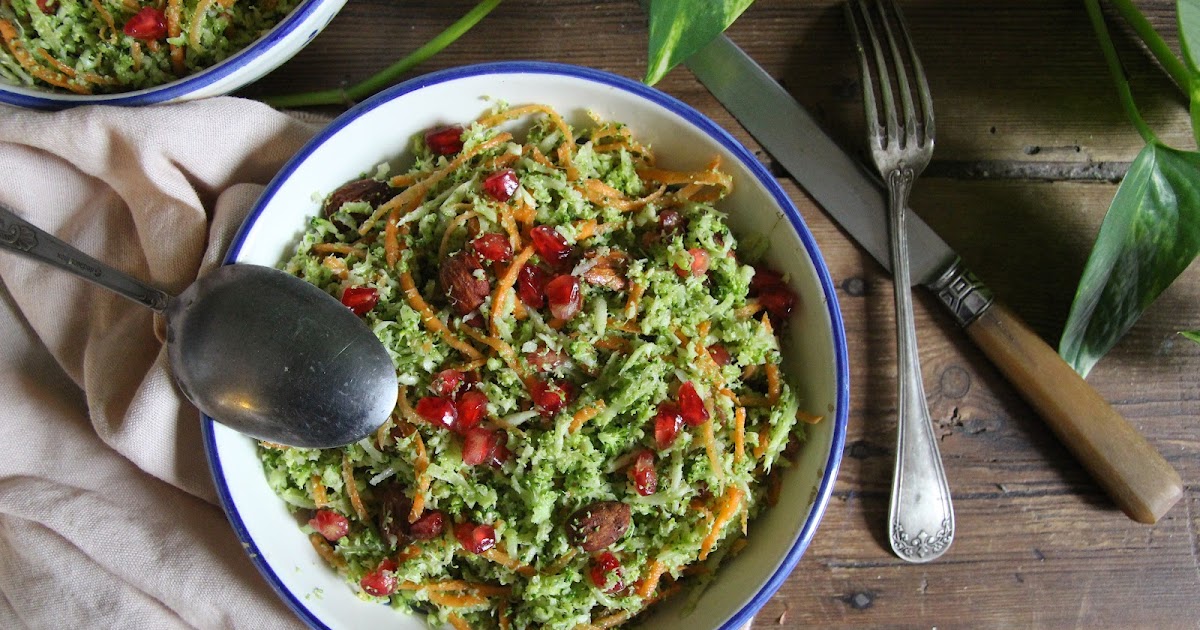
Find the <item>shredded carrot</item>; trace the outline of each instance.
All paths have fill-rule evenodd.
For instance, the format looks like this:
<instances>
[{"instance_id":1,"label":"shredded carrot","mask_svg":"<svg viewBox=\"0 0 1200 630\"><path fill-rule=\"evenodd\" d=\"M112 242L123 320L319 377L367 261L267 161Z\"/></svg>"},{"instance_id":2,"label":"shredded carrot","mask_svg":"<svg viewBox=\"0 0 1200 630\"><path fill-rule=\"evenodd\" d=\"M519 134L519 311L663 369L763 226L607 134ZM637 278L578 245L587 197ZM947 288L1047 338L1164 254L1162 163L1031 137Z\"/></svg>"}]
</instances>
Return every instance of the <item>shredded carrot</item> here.
<instances>
[{"instance_id":1,"label":"shredded carrot","mask_svg":"<svg viewBox=\"0 0 1200 630\"><path fill-rule=\"evenodd\" d=\"M109 31L110 35L109 39L111 43L115 43L117 36L117 30L114 19L104 6L101 0L92 0L92 3L96 11L105 23Z\"/></svg>"},{"instance_id":2,"label":"shredded carrot","mask_svg":"<svg viewBox=\"0 0 1200 630\"><path fill-rule=\"evenodd\" d=\"M583 424L597 415L605 408L605 404L603 400L598 400L593 404L578 410L573 416L572 421L568 429L568 433L575 433L581 428Z\"/></svg>"},{"instance_id":3,"label":"shredded carrot","mask_svg":"<svg viewBox=\"0 0 1200 630\"><path fill-rule=\"evenodd\" d=\"M554 575L562 571L577 556L578 552L577 548L573 547L561 556L551 565L544 570L543 573L549 575Z\"/></svg>"},{"instance_id":4,"label":"shredded carrot","mask_svg":"<svg viewBox=\"0 0 1200 630\"><path fill-rule=\"evenodd\" d=\"M81 94L90 94L91 90L87 86L72 82L68 76L45 67L37 63L20 39L16 27L6 20L0 18L0 36L11 53L21 66L33 76L47 83Z\"/></svg>"},{"instance_id":5,"label":"shredded carrot","mask_svg":"<svg viewBox=\"0 0 1200 630\"><path fill-rule=\"evenodd\" d=\"M562 329L566 325L567 321L557 317L553 317L547 324L547 327L557 331Z\"/></svg>"},{"instance_id":6,"label":"shredded carrot","mask_svg":"<svg viewBox=\"0 0 1200 630\"><path fill-rule=\"evenodd\" d=\"M446 257L448 252L449 242L453 232L464 224L470 219L476 217L476 213L472 211L468 211L454 217L449 224L443 234L438 253L438 257L439 265Z\"/></svg>"},{"instance_id":7,"label":"shredded carrot","mask_svg":"<svg viewBox=\"0 0 1200 630\"><path fill-rule=\"evenodd\" d=\"M483 357L478 350L454 336L444 323L435 314L419 293L409 272L405 271L400 276L400 283L409 305L421 315L422 321L427 328L440 335L446 343L466 356L471 360L477 360Z\"/></svg>"},{"instance_id":8,"label":"shredded carrot","mask_svg":"<svg viewBox=\"0 0 1200 630\"><path fill-rule=\"evenodd\" d=\"M772 363L767 363L765 370L767 379L768 389L767 400L769 405L773 406L779 402L781 386L779 375L779 369L777 365Z\"/></svg>"},{"instance_id":9,"label":"shredded carrot","mask_svg":"<svg viewBox=\"0 0 1200 630\"><path fill-rule=\"evenodd\" d=\"M735 485L730 485L720 500L720 505L709 533L702 542L698 559L702 561L707 558L717 540L721 530L732 518L740 508L743 495L741 488Z\"/></svg>"},{"instance_id":10,"label":"shredded carrot","mask_svg":"<svg viewBox=\"0 0 1200 630\"><path fill-rule=\"evenodd\" d=\"M518 154L509 153L505 153L494 157L490 160L484 163L483 166L486 170L491 171L498 170L509 165L520 157Z\"/></svg>"},{"instance_id":11,"label":"shredded carrot","mask_svg":"<svg viewBox=\"0 0 1200 630\"><path fill-rule=\"evenodd\" d=\"M752 317L761 310L763 307L758 299L752 298L747 300L745 306L739 308L734 311L737 318L744 319Z\"/></svg>"},{"instance_id":12,"label":"shredded carrot","mask_svg":"<svg viewBox=\"0 0 1200 630\"><path fill-rule=\"evenodd\" d=\"M501 209L499 216L501 224L508 235L510 245L514 251L520 251L522 248L522 239L511 207L504 205Z\"/></svg>"},{"instance_id":13,"label":"shredded carrot","mask_svg":"<svg viewBox=\"0 0 1200 630\"><path fill-rule=\"evenodd\" d=\"M646 577L639 582L637 588L637 594L644 599L648 598L657 590L660 579L667 568L660 560L654 559L648 565L646 573Z\"/></svg>"},{"instance_id":14,"label":"shredded carrot","mask_svg":"<svg viewBox=\"0 0 1200 630\"><path fill-rule=\"evenodd\" d=\"M454 613L448 615L447 619L456 630L471 630L470 625L458 615Z\"/></svg>"},{"instance_id":15,"label":"shredded carrot","mask_svg":"<svg viewBox=\"0 0 1200 630\"><path fill-rule=\"evenodd\" d=\"M397 564L399 565L419 556L421 552L420 547L414 543L407 546L397 554L396 559Z\"/></svg>"},{"instance_id":16,"label":"shredded carrot","mask_svg":"<svg viewBox=\"0 0 1200 630\"><path fill-rule=\"evenodd\" d=\"M490 332L493 337L499 337L498 326L499 318L505 314L501 311L506 300L508 291L514 287L523 266L535 252L533 245L531 244L520 251L510 265L506 273L501 277L493 294L490 318Z\"/></svg>"},{"instance_id":17,"label":"shredded carrot","mask_svg":"<svg viewBox=\"0 0 1200 630\"><path fill-rule=\"evenodd\" d=\"M394 416L390 416L375 432L375 443L377 447L382 450L385 446L388 437L390 436L391 430L395 425L393 420Z\"/></svg>"},{"instance_id":18,"label":"shredded carrot","mask_svg":"<svg viewBox=\"0 0 1200 630\"><path fill-rule=\"evenodd\" d=\"M131 43L131 53L133 65L133 69L136 73L141 71L144 56L139 42L135 41Z\"/></svg>"},{"instance_id":19,"label":"shredded carrot","mask_svg":"<svg viewBox=\"0 0 1200 630\"><path fill-rule=\"evenodd\" d=\"M662 197L666 190L666 186L661 186L654 191L641 198L631 199L623 193L599 180L589 180L577 189L588 201L602 207L609 207L624 212L635 211Z\"/></svg>"},{"instance_id":20,"label":"shredded carrot","mask_svg":"<svg viewBox=\"0 0 1200 630\"><path fill-rule=\"evenodd\" d=\"M627 320L632 321L636 320L638 313L638 305L640 300L647 288L646 285L639 283L633 283L631 287L625 309L625 315Z\"/></svg>"},{"instance_id":21,"label":"shredded carrot","mask_svg":"<svg viewBox=\"0 0 1200 630\"><path fill-rule=\"evenodd\" d=\"M349 458L348 452L343 452L342 465L343 478L345 483L347 494L358 518L363 522L368 522L369 516L361 500L353 473L353 468Z\"/></svg>"},{"instance_id":22,"label":"shredded carrot","mask_svg":"<svg viewBox=\"0 0 1200 630\"><path fill-rule=\"evenodd\" d=\"M704 186L713 186L724 192L732 190L732 177L727 174L713 168L707 170L687 172L681 171L672 171L651 167L637 168L638 175L644 180L656 182L667 185L677 185L698 184Z\"/></svg>"},{"instance_id":23,"label":"shredded carrot","mask_svg":"<svg viewBox=\"0 0 1200 630\"><path fill-rule=\"evenodd\" d=\"M610 351L625 353L629 352L631 348L630 342L626 339L618 337L608 337L595 341L593 345L597 348Z\"/></svg>"},{"instance_id":24,"label":"shredded carrot","mask_svg":"<svg viewBox=\"0 0 1200 630\"><path fill-rule=\"evenodd\" d=\"M204 48L200 40L200 36L202 31L201 27L204 21L206 13L213 4L215 0L199 0L193 12L188 41L190 46L199 50L203 50Z\"/></svg>"},{"instance_id":25,"label":"shredded carrot","mask_svg":"<svg viewBox=\"0 0 1200 630\"><path fill-rule=\"evenodd\" d=\"M747 407L755 407L753 408L767 407L772 406L765 396L751 392L742 394L739 398L741 404Z\"/></svg>"},{"instance_id":26,"label":"shredded carrot","mask_svg":"<svg viewBox=\"0 0 1200 630\"><path fill-rule=\"evenodd\" d=\"M632 617L635 611L625 610L593 621L589 628L593 628L602 630L620 625Z\"/></svg>"},{"instance_id":27,"label":"shredded carrot","mask_svg":"<svg viewBox=\"0 0 1200 630\"><path fill-rule=\"evenodd\" d=\"M735 410L734 457L735 463L740 461L744 458L745 443L745 428L746 412L744 407L738 406Z\"/></svg>"},{"instance_id":28,"label":"shredded carrot","mask_svg":"<svg viewBox=\"0 0 1200 630\"><path fill-rule=\"evenodd\" d=\"M406 581L397 585L398 590L423 590L429 592L458 592L469 591L480 595L491 596L508 596L511 592L511 587L482 583L472 582L464 580L448 580L439 582L429 582L419 583Z\"/></svg>"},{"instance_id":29,"label":"shredded carrot","mask_svg":"<svg viewBox=\"0 0 1200 630\"><path fill-rule=\"evenodd\" d=\"M746 381L751 379L757 372L759 366L756 364L749 364L744 368L742 373L741 380Z\"/></svg>"},{"instance_id":30,"label":"shredded carrot","mask_svg":"<svg viewBox=\"0 0 1200 630\"><path fill-rule=\"evenodd\" d=\"M277 450L286 450L292 448L288 446L268 441L259 440L260 445L265 447L270 448Z\"/></svg>"},{"instance_id":31,"label":"shredded carrot","mask_svg":"<svg viewBox=\"0 0 1200 630\"><path fill-rule=\"evenodd\" d=\"M592 237L595 233L597 222L593 219L589 219L578 223L575 226L578 233L576 240L578 241L582 241Z\"/></svg>"},{"instance_id":32,"label":"shredded carrot","mask_svg":"<svg viewBox=\"0 0 1200 630\"><path fill-rule=\"evenodd\" d=\"M474 371L479 369L486 365L487 360L483 358L479 359L462 364L452 368L463 373Z\"/></svg>"},{"instance_id":33,"label":"shredded carrot","mask_svg":"<svg viewBox=\"0 0 1200 630\"><path fill-rule=\"evenodd\" d=\"M426 501L426 497L431 483L431 479L428 470L430 462L425 445L419 431L413 430L413 435L416 452L415 468L414 472L418 482L418 486L413 497L409 518L410 523L415 522L422 514Z\"/></svg>"},{"instance_id":34,"label":"shredded carrot","mask_svg":"<svg viewBox=\"0 0 1200 630\"><path fill-rule=\"evenodd\" d=\"M167 0L167 4L165 14L168 30L168 36L172 39L178 38L182 32L181 22L183 7L182 8L183 0ZM182 75L185 70L183 49L176 44L170 43L170 55L174 72L178 75Z\"/></svg>"},{"instance_id":35,"label":"shredded carrot","mask_svg":"<svg viewBox=\"0 0 1200 630\"><path fill-rule=\"evenodd\" d=\"M416 425L425 422L415 411L411 406L407 396L407 385L400 385L398 392L398 406L401 412L402 418L409 424L401 423L399 425L401 430L407 438L411 430L415 430L413 425Z\"/></svg>"},{"instance_id":36,"label":"shredded carrot","mask_svg":"<svg viewBox=\"0 0 1200 630\"><path fill-rule=\"evenodd\" d=\"M488 346L503 358L509 367L515 371L524 380L528 377L527 370L519 364L515 353L511 346L501 339L497 337L487 336L470 326L464 326L459 329L475 340Z\"/></svg>"},{"instance_id":37,"label":"shredded carrot","mask_svg":"<svg viewBox=\"0 0 1200 630\"><path fill-rule=\"evenodd\" d=\"M509 605L507 601L501 603L498 609L498 618L499 630L509 630L510 626L509 613Z\"/></svg>"},{"instance_id":38,"label":"shredded carrot","mask_svg":"<svg viewBox=\"0 0 1200 630\"><path fill-rule=\"evenodd\" d=\"M394 188L401 188L410 186L417 181L417 175L409 173L411 174L405 174L392 176L388 181L390 186Z\"/></svg>"},{"instance_id":39,"label":"shredded carrot","mask_svg":"<svg viewBox=\"0 0 1200 630\"><path fill-rule=\"evenodd\" d=\"M760 430L758 442L753 453L756 460L761 459L765 455L769 442L769 427L764 425Z\"/></svg>"},{"instance_id":40,"label":"shredded carrot","mask_svg":"<svg viewBox=\"0 0 1200 630\"><path fill-rule=\"evenodd\" d=\"M641 329L633 321L619 322L609 319L606 328L635 335L641 334Z\"/></svg>"},{"instance_id":41,"label":"shredded carrot","mask_svg":"<svg viewBox=\"0 0 1200 630\"><path fill-rule=\"evenodd\" d=\"M567 171L567 178L572 181L578 178L578 174L571 160L571 152L575 145L574 137L570 128L561 117L553 108L540 104L531 104L510 109L506 111L481 117L475 122L485 127L493 127L506 121L515 119L528 114L539 112L545 114L563 135L557 150L560 166Z\"/></svg>"},{"instance_id":42,"label":"shredded carrot","mask_svg":"<svg viewBox=\"0 0 1200 630\"><path fill-rule=\"evenodd\" d=\"M436 591L427 594L429 601L440 606L458 608L479 606L487 604L488 600L482 596L470 594L447 594L443 592ZM469 628L463 621L463 627ZM454 624L459 628L458 624Z\"/></svg>"},{"instance_id":43,"label":"shredded carrot","mask_svg":"<svg viewBox=\"0 0 1200 630\"><path fill-rule=\"evenodd\" d=\"M494 547L481 554L486 558L520 574L527 577L531 577L536 574L536 570L532 566L523 565L518 561L496 547Z\"/></svg>"},{"instance_id":44,"label":"shredded carrot","mask_svg":"<svg viewBox=\"0 0 1200 630\"><path fill-rule=\"evenodd\" d=\"M444 178L455 171L470 159L482 152L489 150L512 139L511 134L503 133L462 152L443 167L434 171L385 203L381 204L375 211L359 228L359 235L365 235L384 215L388 215L388 224L391 225L400 219L400 214L405 213L416 207L429 191ZM397 178L393 178L390 185L397 187ZM395 263L389 259L389 264Z\"/></svg>"},{"instance_id":45,"label":"shredded carrot","mask_svg":"<svg viewBox=\"0 0 1200 630\"><path fill-rule=\"evenodd\" d=\"M344 259L331 254L325 257L322 261L322 266L330 270L335 278L339 280L345 280L349 274L349 268Z\"/></svg>"},{"instance_id":46,"label":"shredded carrot","mask_svg":"<svg viewBox=\"0 0 1200 630\"><path fill-rule=\"evenodd\" d=\"M310 479L314 501L317 508L322 508L328 505L328 501L326 489L319 475L313 474Z\"/></svg>"},{"instance_id":47,"label":"shredded carrot","mask_svg":"<svg viewBox=\"0 0 1200 630\"><path fill-rule=\"evenodd\" d=\"M809 413L799 409L796 414L796 418L801 422L808 424L817 424L821 422L824 416Z\"/></svg>"},{"instance_id":48,"label":"shredded carrot","mask_svg":"<svg viewBox=\"0 0 1200 630\"><path fill-rule=\"evenodd\" d=\"M318 554L329 564L333 566L340 571L346 569L346 562L333 548L327 540L319 534L314 533L309 536L310 543Z\"/></svg>"},{"instance_id":49,"label":"shredded carrot","mask_svg":"<svg viewBox=\"0 0 1200 630\"><path fill-rule=\"evenodd\" d=\"M311 246L312 250L318 253L329 254L341 254L349 256L357 256L362 258L366 258L367 253L365 249L361 247L356 247L352 245L343 243L316 243Z\"/></svg>"}]
</instances>

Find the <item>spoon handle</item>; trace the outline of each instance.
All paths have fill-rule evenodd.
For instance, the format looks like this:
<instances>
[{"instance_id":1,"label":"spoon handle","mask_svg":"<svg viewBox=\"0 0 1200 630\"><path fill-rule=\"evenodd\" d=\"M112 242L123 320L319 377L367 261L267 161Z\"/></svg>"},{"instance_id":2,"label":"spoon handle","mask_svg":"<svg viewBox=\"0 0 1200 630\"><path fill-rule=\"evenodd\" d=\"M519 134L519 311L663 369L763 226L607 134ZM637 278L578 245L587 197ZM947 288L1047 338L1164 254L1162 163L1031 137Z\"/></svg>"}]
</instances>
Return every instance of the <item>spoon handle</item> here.
<instances>
[{"instance_id":1,"label":"spoon handle","mask_svg":"<svg viewBox=\"0 0 1200 630\"><path fill-rule=\"evenodd\" d=\"M167 293L149 286L130 276L114 269L96 260L19 217L15 212L0 204L0 248L27 256L73 274L117 293L153 310L163 312L171 298Z\"/></svg>"}]
</instances>

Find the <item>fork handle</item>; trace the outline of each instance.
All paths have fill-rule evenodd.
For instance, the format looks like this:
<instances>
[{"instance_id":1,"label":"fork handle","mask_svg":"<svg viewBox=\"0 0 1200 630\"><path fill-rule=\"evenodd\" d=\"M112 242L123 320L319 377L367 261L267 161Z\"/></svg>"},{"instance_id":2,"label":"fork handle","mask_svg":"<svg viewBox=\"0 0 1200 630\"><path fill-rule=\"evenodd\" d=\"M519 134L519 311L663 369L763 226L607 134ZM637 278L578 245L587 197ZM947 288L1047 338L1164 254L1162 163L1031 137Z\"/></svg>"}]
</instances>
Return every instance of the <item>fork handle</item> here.
<instances>
[{"instance_id":1,"label":"fork handle","mask_svg":"<svg viewBox=\"0 0 1200 630\"><path fill-rule=\"evenodd\" d=\"M1137 430L1115 410L1048 345L1022 321L1001 304L992 304L966 327L966 332L1042 417L1057 436L1120 508L1135 521L1154 524L1183 496L1180 475Z\"/></svg>"},{"instance_id":2,"label":"fork handle","mask_svg":"<svg viewBox=\"0 0 1200 630\"><path fill-rule=\"evenodd\" d=\"M900 558L910 562L927 562L941 556L952 543L955 525L950 492L937 445L923 387L913 314L906 227L907 201L916 172L910 167L904 165L888 174L890 236L894 281L898 358L898 406L897 447L889 514L889 539L893 550Z\"/></svg>"}]
</instances>

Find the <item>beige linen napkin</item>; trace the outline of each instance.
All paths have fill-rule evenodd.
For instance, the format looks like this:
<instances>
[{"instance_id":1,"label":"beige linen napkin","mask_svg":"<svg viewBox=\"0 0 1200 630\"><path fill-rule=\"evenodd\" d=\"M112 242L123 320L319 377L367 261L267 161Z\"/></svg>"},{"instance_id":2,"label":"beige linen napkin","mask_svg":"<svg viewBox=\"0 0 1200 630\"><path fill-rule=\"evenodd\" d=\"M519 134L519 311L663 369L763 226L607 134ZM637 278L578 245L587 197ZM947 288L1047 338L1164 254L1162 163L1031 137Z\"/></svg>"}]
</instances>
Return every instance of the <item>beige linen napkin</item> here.
<instances>
[{"instance_id":1,"label":"beige linen napkin","mask_svg":"<svg viewBox=\"0 0 1200 630\"><path fill-rule=\"evenodd\" d=\"M202 449L197 411L179 395L167 371L165 350L154 335L152 312L58 270L0 250L0 582L0 628L294 627L300 624L254 569L219 508ZM225 97L178 105L140 108L84 107L56 114L0 107L0 201L29 221L112 266L175 294L218 261L247 211L276 170L320 127L250 101Z\"/></svg>"}]
</instances>

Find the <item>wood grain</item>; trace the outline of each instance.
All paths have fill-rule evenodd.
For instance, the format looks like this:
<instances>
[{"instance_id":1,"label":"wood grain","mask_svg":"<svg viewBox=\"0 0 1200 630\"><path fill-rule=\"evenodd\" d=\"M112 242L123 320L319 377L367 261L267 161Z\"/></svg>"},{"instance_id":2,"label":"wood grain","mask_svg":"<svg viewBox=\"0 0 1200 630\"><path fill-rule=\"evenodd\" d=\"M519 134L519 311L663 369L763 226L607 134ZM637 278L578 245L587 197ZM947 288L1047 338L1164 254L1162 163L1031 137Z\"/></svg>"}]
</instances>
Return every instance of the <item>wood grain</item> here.
<instances>
[{"instance_id":1,"label":"wood grain","mask_svg":"<svg viewBox=\"0 0 1200 630\"><path fill-rule=\"evenodd\" d=\"M1120 344L1092 372L1087 381L1180 472L1185 497L1154 527L1134 523L1120 513L1011 386L925 292L916 294L917 324L925 385L955 503L959 530L951 550L932 565L907 565L890 554L884 533L895 433L895 328L890 277L817 207L684 68L677 68L657 86L700 110L735 135L771 167L800 209L830 267L844 314L850 355L852 391L847 447L834 494L820 529L798 568L756 619L757 628L902 627L975 628L1195 628L1200 613L1200 347L1175 333L1200 327L1200 265L1193 265L1145 314ZM1119 178L1142 144L1123 116L1081 3L1071 0L911 1L902 3L931 81L938 122L936 159L914 191L913 206L1042 339L1055 346L1088 253ZM532 0L504 3L478 27L409 75L480 61L530 59L576 63L638 79L645 68L646 24L634 0L602 2ZM839 3L758 0L730 30L730 36L785 85L849 151L859 153L864 131L856 74ZM321 36L282 68L242 92L248 96L331 87L357 81L422 44L474 5L468 0L352 0ZM1138 102L1158 136L1174 146L1193 147L1184 99L1124 28L1115 35ZM1175 47L1173 1L1137 2Z\"/></svg>"}]
</instances>

